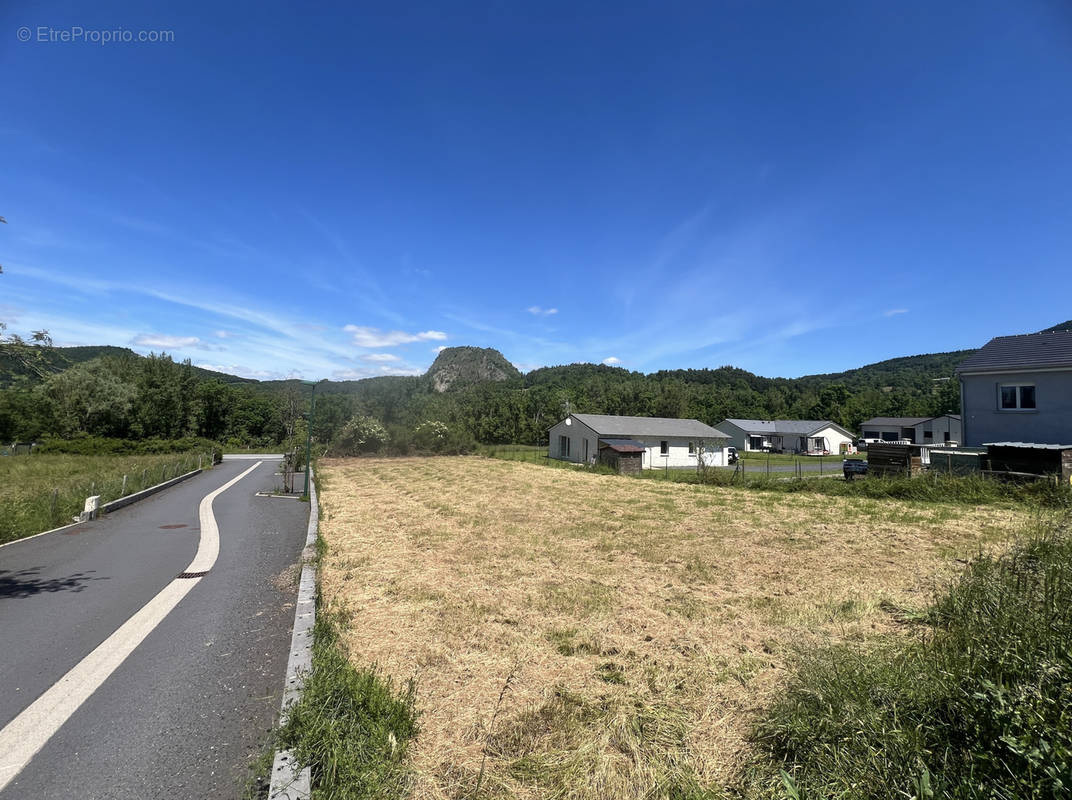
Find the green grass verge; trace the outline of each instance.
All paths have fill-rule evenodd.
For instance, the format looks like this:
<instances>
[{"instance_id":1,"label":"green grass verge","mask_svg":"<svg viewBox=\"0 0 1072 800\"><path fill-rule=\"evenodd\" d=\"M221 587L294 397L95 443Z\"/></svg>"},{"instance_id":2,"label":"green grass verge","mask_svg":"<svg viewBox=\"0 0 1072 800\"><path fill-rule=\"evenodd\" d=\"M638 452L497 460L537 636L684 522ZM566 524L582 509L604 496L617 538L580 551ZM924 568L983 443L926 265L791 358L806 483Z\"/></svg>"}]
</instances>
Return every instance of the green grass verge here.
<instances>
[{"instance_id":1,"label":"green grass verge","mask_svg":"<svg viewBox=\"0 0 1072 800\"><path fill-rule=\"evenodd\" d=\"M66 524L83 509L86 497L100 494L102 504L124 496L123 476L127 477L124 494L130 494L197 468L200 454L205 467L211 466L211 459L206 455L196 453L180 454L134 455L58 455L42 454L13 456L0 458L0 543L12 541Z\"/></svg>"},{"instance_id":2,"label":"green grass verge","mask_svg":"<svg viewBox=\"0 0 1072 800\"><path fill-rule=\"evenodd\" d=\"M375 669L360 669L353 665L339 636L340 627L345 621L321 612L316 621L312 669L305 679L300 700L291 707L287 721L279 735L280 747L292 749L301 765L311 767L314 800L362 800L402 798L408 796L412 778L406 749L418 732L414 682L410 681L399 690Z\"/></svg>"},{"instance_id":3,"label":"green grass verge","mask_svg":"<svg viewBox=\"0 0 1072 800\"><path fill-rule=\"evenodd\" d=\"M741 793L744 797L896 800L932 798L1045 800L1072 797L1072 542L1066 517L1002 557L983 556L973 561L962 578L925 615L917 637L888 639L870 647L844 645L805 655L786 693L756 730L756 739L766 753L750 774Z\"/></svg>"}]
</instances>

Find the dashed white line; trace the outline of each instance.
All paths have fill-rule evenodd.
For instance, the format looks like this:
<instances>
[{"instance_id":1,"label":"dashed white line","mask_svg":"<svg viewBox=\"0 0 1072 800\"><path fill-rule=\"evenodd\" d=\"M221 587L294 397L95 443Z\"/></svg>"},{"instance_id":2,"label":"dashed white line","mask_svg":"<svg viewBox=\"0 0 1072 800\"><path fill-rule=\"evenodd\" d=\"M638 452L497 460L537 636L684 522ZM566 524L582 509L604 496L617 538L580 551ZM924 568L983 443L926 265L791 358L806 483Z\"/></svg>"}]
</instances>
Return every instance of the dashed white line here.
<instances>
[{"instance_id":1,"label":"dashed white line","mask_svg":"<svg viewBox=\"0 0 1072 800\"><path fill-rule=\"evenodd\" d=\"M16 776L56 732L185 596L200 581L200 577L175 579L123 624L110 636L0 731L0 792ZM212 502L218 496L259 467L264 461L260 461L204 497L198 507L201 530L198 550L185 573L204 573L211 569L217 559L219 551L219 529L212 511Z\"/></svg>"}]
</instances>

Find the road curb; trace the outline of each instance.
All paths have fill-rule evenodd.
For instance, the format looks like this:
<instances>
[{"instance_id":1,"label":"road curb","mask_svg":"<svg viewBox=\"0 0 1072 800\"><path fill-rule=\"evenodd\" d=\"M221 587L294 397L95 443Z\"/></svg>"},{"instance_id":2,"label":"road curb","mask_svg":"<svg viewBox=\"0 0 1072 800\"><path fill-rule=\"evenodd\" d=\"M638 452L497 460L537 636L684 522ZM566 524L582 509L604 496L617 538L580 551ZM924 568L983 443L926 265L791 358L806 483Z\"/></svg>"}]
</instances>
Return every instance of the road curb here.
<instances>
[{"instance_id":1,"label":"road curb","mask_svg":"<svg viewBox=\"0 0 1072 800\"><path fill-rule=\"evenodd\" d=\"M105 513L119 509L137 502L203 472L203 468L195 470L135 493L114 500L100 506L99 513ZM70 529L87 523L79 521L8 542L0 544L0 548L30 540L37 537Z\"/></svg>"},{"instance_id":2,"label":"road curb","mask_svg":"<svg viewBox=\"0 0 1072 800\"><path fill-rule=\"evenodd\" d=\"M312 650L315 620L316 577L315 548L318 532L318 506L315 485L311 480L309 486L310 511L305 546L302 552L302 568L298 591L293 630L280 716L280 727L286 723L290 707L299 699L304 679L312 668ZM273 762L268 796L269 800L308 800L311 795L311 768L300 769L291 750L277 750Z\"/></svg>"},{"instance_id":3,"label":"road curb","mask_svg":"<svg viewBox=\"0 0 1072 800\"><path fill-rule=\"evenodd\" d=\"M117 499L101 505L99 509L99 513L108 513L132 504L155 494L201 473L203 469L197 469L135 493Z\"/></svg>"}]
</instances>

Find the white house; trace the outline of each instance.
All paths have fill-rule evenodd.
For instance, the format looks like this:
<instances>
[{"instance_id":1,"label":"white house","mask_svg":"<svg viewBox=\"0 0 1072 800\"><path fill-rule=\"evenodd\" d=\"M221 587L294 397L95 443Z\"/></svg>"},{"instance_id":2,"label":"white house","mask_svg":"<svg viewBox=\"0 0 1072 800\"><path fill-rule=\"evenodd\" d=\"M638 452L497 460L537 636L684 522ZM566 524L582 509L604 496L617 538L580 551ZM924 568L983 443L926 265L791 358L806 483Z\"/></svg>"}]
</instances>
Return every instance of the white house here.
<instances>
[{"instance_id":1,"label":"white house","mask_svg":"<svg viewBox=\"0 0 1072 800\"><path fill-rule=\"evenodd\" d=\"M549 457L579 463L597 463L601 448L621 447L624 439L642 449L641 468L647 469L697 466L697 453L703 449L705 463L709 466L726 466L726 447L729 437L721 431L694 419L683 419L586 414L572 414L549 429Z\"/></svg>"},{"instance_id":2,"label":"white house","mask_svg":"<svg viewBox=\"0 0 1072 800\"><path fill-rule=\"evenodd\" d=\"M961 442L961 417L957 415L941 415L936 417L875 417L861 423L861 438L870 441L905 441L916 444L935 445Z\"/></svg>"},{"instance_id":3,"label":"white house","mask_svg":"<svg viewBox=\"0 0 1072 800\"><path fill-rule=\"evenodd\" d=\"M831 421L807 420L773 420L727 419L719 423L719 428L729 434L732 444L742 451L767 451L812 454L838 454L842 444L851 445L855 437L847 430Z\"/></svg>"}]
</instances>

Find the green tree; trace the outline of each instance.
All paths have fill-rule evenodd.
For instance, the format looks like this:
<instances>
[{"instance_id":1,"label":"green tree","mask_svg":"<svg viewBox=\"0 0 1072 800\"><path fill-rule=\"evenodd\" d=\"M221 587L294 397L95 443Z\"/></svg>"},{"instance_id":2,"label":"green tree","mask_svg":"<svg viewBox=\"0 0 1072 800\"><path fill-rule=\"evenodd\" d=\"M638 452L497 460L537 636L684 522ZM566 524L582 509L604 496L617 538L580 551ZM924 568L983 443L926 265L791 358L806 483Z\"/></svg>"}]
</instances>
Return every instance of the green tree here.
<instances>
[{"instance_id":1,"label":"green tree","mask_svg":"<svg viewBox=\"0 0 1072 800\"><path fill-rule=\"evenodd\" d=\"M333 454L341 456L349 456L379 451L388 443L389 437L383 424L377 419L367 416L355 416L346 423L340 431L332 445L331 450Z\"/></svg>"}]
</instances>

